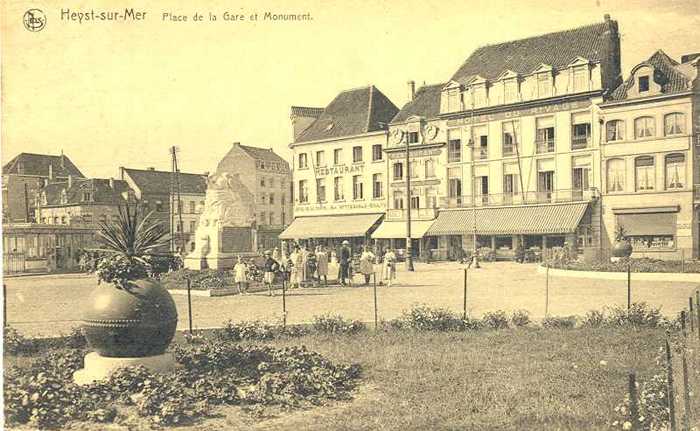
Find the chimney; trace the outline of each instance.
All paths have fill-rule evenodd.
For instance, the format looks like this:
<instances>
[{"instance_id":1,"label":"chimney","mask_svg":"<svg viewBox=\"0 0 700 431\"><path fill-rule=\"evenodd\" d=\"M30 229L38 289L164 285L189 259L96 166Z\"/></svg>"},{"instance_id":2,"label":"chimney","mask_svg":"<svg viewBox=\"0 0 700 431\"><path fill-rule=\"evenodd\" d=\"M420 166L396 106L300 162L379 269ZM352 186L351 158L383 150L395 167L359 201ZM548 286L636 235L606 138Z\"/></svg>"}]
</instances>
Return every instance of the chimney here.
<instances>
[{"instance_id":1,"label":"chimney","mask_svg":"<svg viewBox=\"0 0 700 431\"><path fill-rule=\"evenodd\" d=\"M407 82L408 86L408 96L409 102L414 100L415 94L415 81L411 80Z\"/></svg>"},{"instance_id":2,"label":"chimney","mask_svg":"<svg viewBox=\"0 0 700 431\"><path fill-rule=\"evenodd\" d=\"M240 145L240 142L234 142L233 145L233 147L240 147L241 143Z\"/></svg>"},{"instance_id":3,"label":"chimney","mask_svg":"<svg viewBox=\"0 0 700 431\"><path fill-rule=\"evenodd\" d=\"M123 180L124 180L125 176L125 168L122 166L120 166L119 169L120 179Z\"/></svg>"},{"instance_id":4,"label":"chimney","mask_svg":"<svg viewBox=\"0 0 700 431\"><path fill-rule=\"evenodd\" d=\"M687 63L691 62L697 58L699 58L700 57L700 53L690 53L681 56L681 63Z\"/></svg>"},{"instance_id":5,"label":"chimney","mask_svg":"<svg viewBox=\"0 0 700 431\"><path fill-rule=\"evenodd\" d=\"M204 171L203 174L204 176L208 177L210 174L210 172L208 171Z\"/></svg>"},{"instance_id":6,"label":"chimney","mask_svg":"<svg viewBox=\"0 0 700 431\"><path fill-rule=\"evenodd\" d=\"M155 171L155 168L153 167L148 167L147 170L150 171Z\"/></svg>"},{"instance_id":7,"label":"chimney","mask_svg":"<svg viewBox=\"0 0 700 431\"><path fill-rule=\"evenodd\" d=\"M48 178L49 180L53 180L54 178L53 167L51 163L50 163L48 167L49 168L48 173Z\"/></svg>"},{"instance_id":8,"label":"chimney","mask_svg":"<svg viewBox=\"0 0 700 431\"><path fill-rule=\"evenodd\" d=\"M605 22L609 22L611 18L609 13L608 15L607 13L605 14L604 15L604 20Z\"/></svg>"},{"instance_id":9,"label":"chimney","mask_svg":"<svg viewBox=\"0 0 700 431\"><path fill-rule=\"evenodd\" d=\"M69 190L71 188L73 183L73 179L72 174L69 174L68 177L68 186Z\"/></svg>"}]
</instances>

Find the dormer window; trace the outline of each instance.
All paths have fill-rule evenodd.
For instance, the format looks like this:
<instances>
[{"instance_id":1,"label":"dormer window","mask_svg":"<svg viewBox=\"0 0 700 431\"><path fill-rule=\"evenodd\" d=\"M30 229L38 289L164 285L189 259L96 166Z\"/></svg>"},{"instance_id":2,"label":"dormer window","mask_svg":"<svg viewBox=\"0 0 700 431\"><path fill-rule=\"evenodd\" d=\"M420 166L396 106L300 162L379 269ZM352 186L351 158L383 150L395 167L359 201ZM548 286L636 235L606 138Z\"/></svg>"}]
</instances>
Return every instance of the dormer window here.
<instances>
[{"instance_id":1,"label":"dormer window","mask_svg":"<svg viewBox=\"0 0 700 431\"><path fill-rule=\"evenodd\" d=\"M517 78L511 78L504 81L504 103L513 103L518 101L518 85Z\"/></svg>"},{"instance_id":2,"label":"dormer window","mask_svg":"<svg viewBox=\"0 0 700 431\"><path fill-rule=\"evenodd\" d=\"M537 73L537 89L539 98L550 97L552 94L552 84L551 75L549 72Z\"/></svg>"},{"instance_id":3,"label":"dormer window","mask_svg":"<svg viewBox=\"0 0 700 431\"><path fill-rule=\"evenodd\" d=\"M477 108L481 107L486 106L487 102L487 98L486 85L484 84L474 84L472 88L473 105Z\"/></svg>"},{"instance_id":4,"label":"dormer window","mask_svg":"<svg viewBox=\"0 0 700 431\"><path fill-rule=\"evenodd\" d=\"M65 189L64 188L61 192L60 201L61 204L67 204L67 193Z\"/></svg>"},{"instance_id":5,"label":"dormer window","mask_svg":"<svg viewBox=\"0 0 700 431\"><path fill-rule=\"evenodd\" d=\"M411 144L418 143L419 141L419 133L417 132L409 132L408 135L408 143Z\"/></svg>"},{"instance_id":6,"label":"dormer window","mask_svg":"<svg viewBox=\"0 0 700 431\"><path fill-rule=\"evenodd\" d=\"M459 88L455 88L448 90L448 112L458 112L463 110L462 105L462 96L461 92Z\"/></svg>"},{"instance_id":7,"label":"dormer window","mask_svg":"<svg viewBox=\"0 0 700 431\"><path fill-rule=\"evenodd\" d=\"M89 202L93 200L92 192L86 191L85 190L82 194L82 201L85 202Z\"/></svg>"},{"instance_id":8,"label":"dormer window","mask_svg":"<svg viewBox=\"0 0 700 431\"><path fill-rule=\"evenodd\" d=\"M649 91L649 76L641 76L639 77L638 78L638 85L639 91L640 93Z\"/></svg>"},{"instance_id":9,"label":"dormer window","mask_svg":"<svg viewBox=\"0 0 700 431\"><path fill-rule=\"evenodd\" d=\"M580 92L589 91L589 73L588 68L585 64L581 66L575 66L573 69L573 82L574 92Z\"/></svg>"}]
</instances>

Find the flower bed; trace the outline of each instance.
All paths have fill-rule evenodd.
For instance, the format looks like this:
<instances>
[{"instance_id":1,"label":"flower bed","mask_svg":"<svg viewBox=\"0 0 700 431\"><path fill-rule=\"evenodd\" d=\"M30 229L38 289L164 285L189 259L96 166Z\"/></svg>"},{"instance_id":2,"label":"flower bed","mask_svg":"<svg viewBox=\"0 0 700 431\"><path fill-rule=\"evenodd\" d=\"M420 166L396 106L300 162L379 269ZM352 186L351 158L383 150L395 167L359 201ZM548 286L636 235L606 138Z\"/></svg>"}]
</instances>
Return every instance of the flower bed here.
<instances>
[{"instance_id":1,"label":"flower bed","mask_svg":"<svg viewBox=\"0 0 700 431\"><path fill-rule=\"evenodd\" d=\"M591 262L559 260L554 260L546 263L545 266L556 269L580 271L609 272L627 272L628 264L631 264L631 272L646 273L700 273L700 261L695 260L682 262L678 261L663 260L647 258L634 258L630 259L622 259L616 262L604 261Z\"/></svg>"}]
</instances>

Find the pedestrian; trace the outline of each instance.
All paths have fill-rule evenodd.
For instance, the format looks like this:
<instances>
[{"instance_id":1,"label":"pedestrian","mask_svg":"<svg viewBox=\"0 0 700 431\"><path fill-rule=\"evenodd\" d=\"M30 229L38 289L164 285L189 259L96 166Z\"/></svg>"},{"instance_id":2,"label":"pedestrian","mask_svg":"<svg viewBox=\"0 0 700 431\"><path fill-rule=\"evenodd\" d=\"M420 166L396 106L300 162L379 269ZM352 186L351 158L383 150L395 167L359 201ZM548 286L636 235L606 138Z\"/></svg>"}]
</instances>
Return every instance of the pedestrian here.
<instances>
[{"instance_id":1,"label":"pedestrian","mask_svg":"<svg viewBox=\"0 0 700 431\"><path fill-rule=\"evenodd\" d=\"M370 251L369 247L365 245L363 248L363 251L360 257L360 271L364 276L365 281L365 285L369 284L371 274L373 273L373 266L375 258L375 254Z\"/></svg>"},{"instance_id":2,"label":"pedestrian","mask_svg":"<svg viewBox=\"0 0 700 431\"><path fill-rule=\"evenodd\" d=\"M307 258L307 263L306 267L307 271L307 278L311 280L311 281L314 286L316 285L317 257L315 251L312 249L308 251Z\"/></svg>"},{"instance_id":3,"label":"pedestrian","mask_svg":"<svg viewBox=\"0 0 700 431\"><path fill-rule=\"evenodd\" d=\"M292 288L296 288L300 287L303 275L302 269L303 265L303 257L301 253L299 245L295 245L292 253L290 256L291 266L290 283Z\"/></svg>"},{"instance_id":4,"label":"pedestrian","mask_svg":"<svg viewBox=\"0 0 700 431\"><path fill-rule=\"evenodd\" d=\"M237 262L233 268L234 272L234 281L237 287L239 294L246 294L248 278L247 280L248 268L240 255L237 258ZM242 290L242 286L244 287Z\"/></svg>"},{"instance_id":5,"label":"pedestrian","mask_svg":"<svg viewBox=\"0 0 700 431\"><path fill-rule=\"evenodd\" d=\"M393 249L389 248L385 253L383 258L384 264L383 278L387 286L387 287L391 287L393 281L396 277L396 255Z\"/></svg>"},{"instance_id":6,"label":"pedestrian","mask_svg":"<svg viewBox=\"0 0 700 431\"><path fill-rule=\"evenodd\" d=\"M351 285L350 273L349 273L352 254L349 241L343 240L340 252L340 261L339 259L340 267L340 279L341 285L346 286L346 279L350 279L349 281Z\"/></svg>"},{"instance_id":7,"label":"pedestrian","mask_svg":"<svg viewBox=\"0 0 700 431\"><path fill-rule=\"evenodd\" d=\"M274 296L273 291L273 286L275 274L279 269L279 264L272 257L272 252L269 250L265 250L265 258L263 279L264 285L268 287L269 296Z\"/></svg>"},{"instance_id":8,"label":"pedestrian","mask_svg":"<svg viewBox=\"0 0 700 431\"><path fill-rule=\"evenodd\" d=\"M316 252L317 268L318 279L320 283L322 277L324 281L324 287L328 285L327 281L328 271L328 255L325 250L325 246L319 245Z\"/></svg>"},{"instance_id":9,"label":"pedestrian","mask_svg":"<svg viewBox=\"0 0 700 431\"><path fill-rule=\"evenodd\" d=\"M281 259L282 259L280 252L280 249L277 247L275 247L272 254L272 258L281 265L282 261Z\"/></svg>"}]
</instances>

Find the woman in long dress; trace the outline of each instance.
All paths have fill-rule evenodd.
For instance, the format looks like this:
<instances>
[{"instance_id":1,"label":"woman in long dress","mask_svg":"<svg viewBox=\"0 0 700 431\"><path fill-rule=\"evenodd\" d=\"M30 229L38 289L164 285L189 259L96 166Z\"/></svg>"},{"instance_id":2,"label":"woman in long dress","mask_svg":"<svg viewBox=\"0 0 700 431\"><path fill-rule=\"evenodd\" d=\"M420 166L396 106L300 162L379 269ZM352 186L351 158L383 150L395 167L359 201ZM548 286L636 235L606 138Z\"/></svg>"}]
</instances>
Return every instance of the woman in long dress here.
<instances>
[{"instance_id":1,"label":"woman in long dress","mask_svg":"<svg viewBox=\"0 0 700 431\"><path fill-rule=\"evenodd\" d=\"M328 285L327 280L328 273L329 269L328 260L328 255L325 250L323 246L319 245L316 252L317 262L317 271L319 283L322 277L326 287Z\"/></svg>"},{"instance_id":2,"label":"woman in long dress","mask_svg":"<svg viewBox=\"0 0 700 431\"><path fill-rule=\"evenodd\" d=\"M393 281L396 277L396 256L392 248L388 248L384 256L384 280L387 286L387 287L391 287Z\"/></svg>"},{"instance_id":3,"label":"woman in long dress","mask_svg":"<svg viewBox=\"0 0 700 431\"><path fill-rule=\"evenodd\" d=\"M360 257L360 265L359 267L360 271L364 276L365 281L365 285L368 285L370 280L371 275L374 271L373 264L374 264L375 256L369 249L370 248L364 245L363 251Z\"/></svg>"},{"instance_id":4,"label":"woman in long dress","mask_svg":"<svg viewBox=\"0 0 700 431\"><path fill-rule=\"evenodd\" d=\"M303 257L299 247L295 246L293 253L289 256L292 263L291 275L290 278L291 287L299 287L303 279Z\"/></svg>"}]
</instances>

